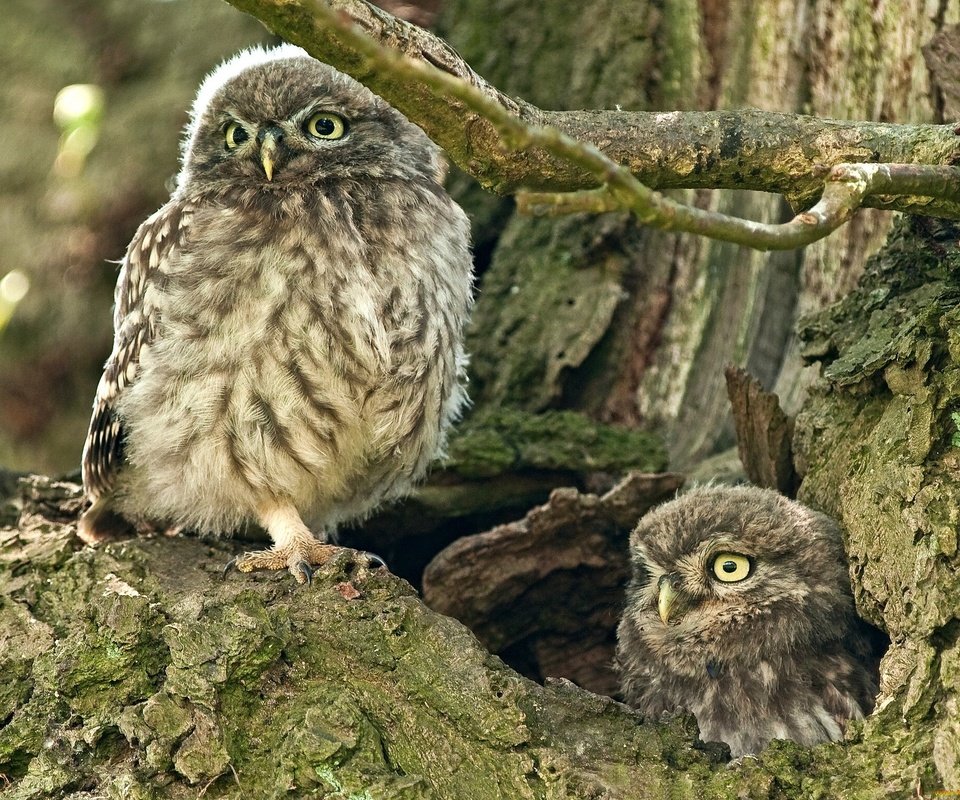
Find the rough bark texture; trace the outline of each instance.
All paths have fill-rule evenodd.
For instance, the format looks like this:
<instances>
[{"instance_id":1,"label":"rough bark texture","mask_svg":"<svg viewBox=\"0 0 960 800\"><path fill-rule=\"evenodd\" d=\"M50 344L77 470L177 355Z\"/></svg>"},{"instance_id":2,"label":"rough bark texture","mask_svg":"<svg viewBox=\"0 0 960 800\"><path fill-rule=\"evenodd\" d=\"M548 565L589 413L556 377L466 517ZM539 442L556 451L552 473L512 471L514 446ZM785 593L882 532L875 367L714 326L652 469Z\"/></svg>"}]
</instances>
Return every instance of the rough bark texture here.
<instances>
[{"instance_id":1,"label":"rough bark texture","mask_svg":"<svg viewBox=\"0 0 960 800\"><path fill-rule=\"evenodd\" d=\"M847 744L804 749L789 743L774 743L758 758L726 766L723 747L695 745L695 726L689 718L642 726L628 708L559 680L540 685L521 677L485 651L463 625L427 609L402 580L343 558L318 571L309 588L296 588L287 575L222 576L222 567L237 546L166 536L79 550L73 521L79 502L77 485L31 477L22 485L18 526L0 529L0 720L0 768L5 786L0 795L9 800L286 797L459 800L576 798L658 800L667 797L809 798L814 797L880 798L911 789L918 774L929 784L937 780L928 753L902 733L895 709L870 722L866 741L854 725Z\"/></svg>"},{"instance_id":2,"label":"rough bark texture","mask_svg":"<svg viewBox=\"0 0 960 800\"><path fill-rule=\"evenodd\" d=\"M924 46L923 52L931 77L931 92L938 119L949 120L960 120L960 25L952 25L943 29Z\"/></svg>"},{"instance_id":3,"label":"rough bark texture","mask_svg":"<svg viewBox=\"0 0 960 800\"><path fill-rule=\"evenodd\" d=\"M530 511L522 520L498 526L488 532L461 538L439 553L427 567L423 577L424 601L432 608L465 622L485 646L531 678L562 677L596 693L614 696L619 693L619 679L613 669L617 625L622 612L624 589L630 573L628 538L639 517L655 504L671 499L684 481L680 474L633 474L602 496L564 488L553 491L547 503Z\"/></svg>"},{"instance_id":4,"label":"rough bark texture","mask_svg":"<svg viewBox=\"0 0 960 800\"><path fill-rule=\"evenodd\" d=\"M474 355L475 393L480 403L515 403L531 409L559 406L580 408L600 418L666 430L673 466L684 468L733 441L721 369L726 362L745 366L768 388L775 388L789 413L795 413L810 375L801 368L791 333L796 313L820 308L854 285L866 254L880 245L888 222L880 212L867 212L840 233L802 253L763 255L744 248L643 230L624 217L551 221L510 218L493 250L470 341ZM627 111L756 107L771 111L808 111L838 118L921 122L932 115L919 45L960 12L956 7L934 15L923 1L879 7L875 15L858 3L809 2L629 3L601 0L542 19L536 8L461 1L450 5L443 32L478 71L500 88L546 108L622 107ZM784 201L768 194L687 194L696 203L755 219L777 222L787 213Z\"/></svg>"},{"instance_id":5,"label":"rough bark texture","mask_svg":"<svg viewBox=\"0 0 960 800\"><path fill-rule=\"evenodd\" d=\"M881 666L882 690L879 712L867 724L867 732L883 731L891 747L880 774L911 773L928 785L957 789L960 785L960 562L957 549L960 518L960 416L957 399L960 394L960 265L960 228L951 224L909 218L898 225L884 251L870 262L860 286L839 304L804 322L801 331L806 354L823 362L823 377L797 419L795 441L803 480L800 497L839 518L845 528L858 609L865 618L884 628L894 641Z\"/></svg>"},{"instance_id":6,"label":"rough bark texture","mask_svg":"<svg viewBox=\"0 0 960 800\"><path fill-rule=\"evenodd\" d=\"M231 546L160 537L78 552L72 526L40 515L30 503L18 529L2 534L2 666L0 767L10 783L4 797L234 797L496 798L614 796L631 784L648 785L657 797L687 779L672 776L660 756L671 750L710 780L709 760L685 747L690 728L638 729L630 713L614 703L562 685L545 689L518 676L485 652L462 625L427 610L401 580L342 560L319 572L311 588L300 590L282 576L221 578ZM76 487L33 481L33 495L76 497Z\"/></svg>"},{"instance_id":7,"label":"rough bark texture","mask_svg":"<svg viewBox=\"0 0 960 800\"><path fill-rule=\"evenodd\" d=\"M790 497L795 497L798 483L792 453L793 421L781 409L777 395L763 390L762 386L743 369L728 366L725 371L727 386L736 433L739 458L751 483L776 490Z\"/></svg>"}]
</instances>

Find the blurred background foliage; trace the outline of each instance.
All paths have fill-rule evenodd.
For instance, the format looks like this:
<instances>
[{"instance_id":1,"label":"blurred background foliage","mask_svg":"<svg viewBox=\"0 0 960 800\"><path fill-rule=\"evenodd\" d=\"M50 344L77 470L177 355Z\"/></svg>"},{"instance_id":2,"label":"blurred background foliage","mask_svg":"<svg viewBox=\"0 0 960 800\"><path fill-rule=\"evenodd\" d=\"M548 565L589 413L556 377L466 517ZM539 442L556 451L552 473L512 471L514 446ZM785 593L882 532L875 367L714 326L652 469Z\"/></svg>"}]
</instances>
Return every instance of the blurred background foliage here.
<instances>
[{"instance_id":1,"label":"blurred background foliage","mask_svg":"<svg viewBox=\"0 0 960 800\"><path fill-rule=\"evenodd\" d=\"M177 167L179 135L198 82L217 62L244 46L270 39L259 23L217 0L67 0L11 0L0 17L0 72L5 78L0 84L0 214L0 466L56 473L77 468L93 396L113 336L110 307L118 266L107 259L119 259L138 224L167 199Z\"/></svg>"}]
</instances>

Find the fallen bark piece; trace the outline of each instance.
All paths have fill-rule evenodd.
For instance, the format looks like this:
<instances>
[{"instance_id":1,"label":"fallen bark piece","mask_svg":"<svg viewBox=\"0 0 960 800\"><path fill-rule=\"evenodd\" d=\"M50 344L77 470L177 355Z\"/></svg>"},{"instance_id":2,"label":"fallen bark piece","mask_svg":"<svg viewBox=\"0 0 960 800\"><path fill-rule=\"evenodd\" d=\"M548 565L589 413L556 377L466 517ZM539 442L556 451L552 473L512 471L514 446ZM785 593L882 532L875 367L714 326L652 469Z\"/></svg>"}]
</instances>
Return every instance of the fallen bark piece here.
<instances>
[{"instance_id":1,"label":"fallen bark piece","mask_svg":"<svg viewBox=\"0 0 960 800\"><path fill-rule=\"evenodd\" d=\"M793 432L793 422L781 409L778 395L763 389L762 385L745 370L734 366L728 366L725 370L726 384L736 431L737 445L741 462L750 481L757 486L774 489L789 497L795 497L799 482L793 465L791 443Z\"/></svg>"}]
</instances>

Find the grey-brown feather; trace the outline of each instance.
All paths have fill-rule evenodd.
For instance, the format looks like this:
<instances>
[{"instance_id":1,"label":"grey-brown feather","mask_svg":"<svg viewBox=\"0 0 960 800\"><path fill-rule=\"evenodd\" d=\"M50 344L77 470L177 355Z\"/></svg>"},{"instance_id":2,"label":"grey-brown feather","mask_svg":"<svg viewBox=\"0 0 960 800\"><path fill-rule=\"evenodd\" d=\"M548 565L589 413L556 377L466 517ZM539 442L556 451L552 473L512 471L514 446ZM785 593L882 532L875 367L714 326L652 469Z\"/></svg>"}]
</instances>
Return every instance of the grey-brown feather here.
<instances>
[{"instance_id":1,"label":"grey-brown feather","mask_svg":"<svg viewBox=\"0 0 960 800\"><path fill-rule=\"evenodd\" d=\"M131 520L183 526L207 533L227 533L258 517L266 507L291 505L323 534L341 521L365 515L380 502L407 492L443 448L447 430L465 402L462 335L472 299L468 219L438 184L440 153L419 128L356 82L287 45L274 51L251 50L216 70L200 89L187 134L178 185L169 202L142 225L127 250L117 285L114 350L106 364L83 457L84 487L93 504L86 521L92 527L105 507ZM270 123L284 130L284 158L269 181L258 159L224 148L224 125L238 119L251 131ZM303 131L304 119L320 108L346 118L350 133L338 141L312 142Z\"/></svg>"},{"instance_id":2,"label":"grey-brown feather","mask_svg":"<svg viewBox=\"0 0 960 800\"><path fill-rule=\"evenodd\" d=\"M650 718L683 710L695 714L704 740L726 742L734 756L757 752L775 737L809 745L841 738L844 723L871 712L878 688L876 662L867 659L873 647L868 626L856 617L839 528L834 521L772 491L750 487L706 487L693 490L645 515L631 537L632 577L618 634L617 660L624 699ZM744 581L725 584L711 578L710 560L723 551L750 556L754 568ZM665 625L657 613L658 583L662 575L675 575L686 604L684 614Z\"/></svg>"},{"instance_id":3,"label":"grey-brown feather","mask_svg":"<svg viewBox=\"0 0 960 800\"><path fill-rule=\"evenodd\" d=\"M117 401L124 389L138 375L140 353L144 345L152 342L156 331L156 310L152 303L145 303L143 296L145 288L156 281L161 268L173 255L175 246L182 241L189 223L189 211L179 204L169 203L141 225L127 249L122 265L115 292L114 335L113 351L106 363L97 391L90 428L82 456L84 487L89 498L96 502L110 493L123 458L123 427L116 408Z\"/></svg>"}]
</instances>

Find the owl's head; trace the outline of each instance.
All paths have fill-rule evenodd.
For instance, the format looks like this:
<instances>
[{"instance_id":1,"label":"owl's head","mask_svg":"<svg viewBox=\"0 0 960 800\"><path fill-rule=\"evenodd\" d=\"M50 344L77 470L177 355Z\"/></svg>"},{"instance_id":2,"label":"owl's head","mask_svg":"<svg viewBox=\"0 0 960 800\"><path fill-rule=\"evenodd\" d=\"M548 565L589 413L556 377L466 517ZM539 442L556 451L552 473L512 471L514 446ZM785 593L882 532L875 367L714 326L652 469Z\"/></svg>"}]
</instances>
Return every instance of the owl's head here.
<instances>
[{"instance_id":1,"label":"owl's head","mask_svg":"<svg viewBox=\"0 0 960 800\"><path fill-rule=\"evenodd\" d=\"M418 127L355 80L314 59L297 46L285 45L272 49L253 48L241 52L215 69L200 86L185 133L181 169L177 182L179 191L226 188L274 193L331 180L436 179L442 172L439 150Z\"/></svg>"},{"instance_id":2,"label":"owl's head","mask_svg":"<svg viewBox=\"0 0 960 800\"><path fill-rule=\"evenodd\" d=\"M760 658L837 637L844 629L854 609L839 529L834 521L770 490L746 487L698 487L644 515L631 537L633 576L627 610L650 647L676 658L705 653L725 662L754 663Z\"/></svg>"}]
</instances>

